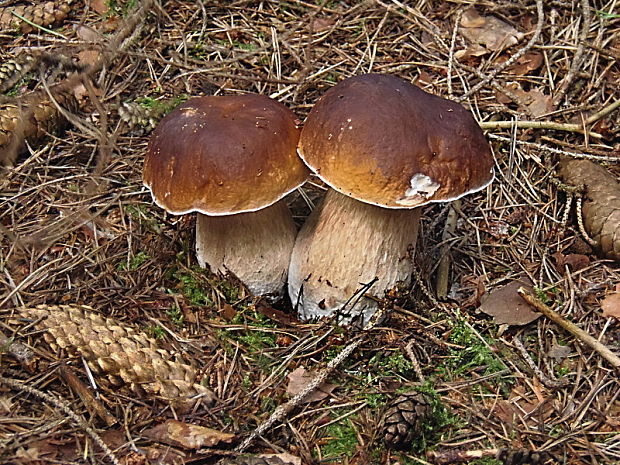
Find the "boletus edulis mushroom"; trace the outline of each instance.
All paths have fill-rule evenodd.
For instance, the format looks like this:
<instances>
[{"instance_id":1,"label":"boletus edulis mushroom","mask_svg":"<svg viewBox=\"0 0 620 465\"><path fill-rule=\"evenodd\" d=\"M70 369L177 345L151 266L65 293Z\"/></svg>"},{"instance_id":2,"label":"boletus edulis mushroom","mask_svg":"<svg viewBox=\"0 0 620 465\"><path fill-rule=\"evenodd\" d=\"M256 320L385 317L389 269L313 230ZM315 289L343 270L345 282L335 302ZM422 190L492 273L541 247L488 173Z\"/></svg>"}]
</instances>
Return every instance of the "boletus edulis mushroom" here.
<instances>
[{"instance_id":1,"label":"boletus edulis mushroom","mask_svg":"<svg viewBox=\"0 0 620 465\"><path fill-rule=\"evenodd\" d=\"M196 230L196 256L200 266L208 265L214 273L233 273L256 295L281 293L285 284L289 261L297 230L283 197L305 182L309 172L296 153L299 131L294 114L282 104L265 96L254 94L228 96L210 96L193 98L177 107L159 123L149 142L142 179L158 205L176 216L197 211Z\"/></svg>"},{"instance_id":2,"label":"boletus edulis mushroom","mask_svg":"<svg viewBox=\"0 0 620 465\"><path fill-rule=\"evenodd\" d=\"M289 271L289 296L303 318L330 315L339 309L365 284L375 281L368 292L379 297L399 282L410 280L413 269L412 255L418 233L421 207L429 203L454 200L486 187L493 179L493 156L482 131L470 113L459 104L430 94L400 78L388 75L368 74L346 79L327 91L312 109L302 131L298 152L307 165L330 187L322 204L313 211L299 233L293 250ZM377 310L376 300L361 298L353 311L367 319Z\"/></svg>"}]
</instances>

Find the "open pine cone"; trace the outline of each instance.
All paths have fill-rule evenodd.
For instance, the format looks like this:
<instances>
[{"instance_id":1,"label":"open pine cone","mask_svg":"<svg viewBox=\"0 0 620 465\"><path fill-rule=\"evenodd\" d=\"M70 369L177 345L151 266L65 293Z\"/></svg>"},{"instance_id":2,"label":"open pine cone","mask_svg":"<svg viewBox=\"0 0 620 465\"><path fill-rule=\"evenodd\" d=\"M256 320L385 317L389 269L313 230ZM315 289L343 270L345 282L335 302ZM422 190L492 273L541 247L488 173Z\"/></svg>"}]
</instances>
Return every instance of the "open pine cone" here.
<instances>
[{"instance_id":1,"label":"open pine cone","mask_svg":"<svg viewBox=\"0 0 620 465\"><path fill-rule=\"evenodd\" d=\"M422 433L422 427L426 418L431 414L431 407L425 395L414 391L399 396L391 403L384 420L384 440L387 446L396 449L408 449L411 445L413 439Z\"/></svg>"}]
</instances>

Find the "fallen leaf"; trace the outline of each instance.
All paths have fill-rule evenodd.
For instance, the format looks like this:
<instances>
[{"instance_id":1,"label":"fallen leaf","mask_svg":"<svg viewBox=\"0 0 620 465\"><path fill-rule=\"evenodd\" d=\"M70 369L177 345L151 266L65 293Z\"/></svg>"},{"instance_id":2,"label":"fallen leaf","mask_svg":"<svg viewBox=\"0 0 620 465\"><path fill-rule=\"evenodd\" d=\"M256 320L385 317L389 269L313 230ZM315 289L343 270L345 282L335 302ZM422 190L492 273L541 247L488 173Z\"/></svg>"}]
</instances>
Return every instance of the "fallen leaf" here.
<instances>
[{"instance_id":1,"label":"fallen leaf","mask_svg":"<svg viewBox=\"0 0 620 465\"><path fill-rule=\"evenodd\" d=\"M299 367L292 372L288 374L289 382L286 392L292 397L296 395L303 390L314 377L315 373L306 371L304 367ZM319 387L309 394L308 394L304 400L305 403L315 402L324 399L329 396L331 392L335 389L336 385L324 382Z\"/></svg>"},{"instance_id":2,"label":"fallen leaf","mask_svg":"<svg viewBox=\"0 0 620 465\"><path fill-rule=\"evenodd\" d=\"M77 54L77 58L80 64L85 65L91 65L95 63L100 59L101 53L99 50L91 49L86 49L81 51Z\"/></svg>"},{"instance_id":3,"label":"fallen leaf","mask_svg":"<svg viewBox=\"0 0 620 465\"><path fill-rule=\"evenodd\" d=\"M336 22L332 19L328 18L316 18L312 23L312 30L315 32L319 32L330 29L335 23Z\"/></svg>"},{"instance_id":4,"label":"fallen leaf","mask_svg":"<svg viewBox=\"0 0 620 465\"><path fill-rule=\"evenodd\" d=\"M90 0L90 8L91 8L96 12L101 15L108 13L109 9L109 4L110 4L109 0Z\"/></svg>"},{"instance_id":5,"label":"fallen leaf","mask_svg":"<svg viewBox=\"0 0 620 465\"><path fill-rule=\"evenodd\" d=\"M516 280L500 288L494 290L482 297L481 301L480 310L493 317L493 321L497 324L520 325L526 325L538 318L540 314L531 310L530 306L518 295L517 291L519 287L523 287L528 290L532 291L532 283L526 279L524 280Z\"/></svg>"},{"instance_id":6,"label":"fallen leaf","mask_svg":"<svg viewBox=\"0 0 620 465\"><path fill-rule=\"evenodd\" d=\"M530 114L535 117L539 117L552 112L555 108L551 95L548 95L541 91L537 89L532 89L527 94L529 101L527 108Z\"/></svg>"},{"instance_id":7,"label":"fallen leaf","mask_svg":"<svg viewBox=\"0 0 620 465\"><path fill-rule=\"evenodd\" d=\"M601 303L601 307L603 311L603 317L613 317L620 321L620 283L616 285L616 290L604 298Z\"/></svg>"},{"instance_id":8,"label":"fallen leaf","mask_svg":"<svg viewBox=\"0 0 620 465\"><path fill-rule=\"evenodd\" d=\"M469 44L466 49L462 50L457 50L454 55L456 59L462 62L465 62L472 58L482 56L487 54L490 52L485 48L478 44Z\"/></svg>"},{"instance_id":9,"label":"fallen leaf","mask_svg":"<svg viewBox=\"0 0 620 465\"><path fill-rule=\"evenodd\" d=\"M557 360L561 360L569 356L571 352L571 350L569 346L560 345L556 343L554 343L548 352L548 356L552 358Z\"/></svg>"},{"instance_id":10,"label":"fallen leaf","mask_svg":"<svg viewBox=\"0 0 620 465\"><path fill-rule=\"evenodd\" d=\"M461 19L461 24L460 33L471 42L480 44L492 51L500 51L518 43L525 35L508 24L493 16L482 16L473 8L469 8L464 13Z\"/></svg>"},{"instance_id":11,"label":"fallen leaf","mask_svg":"<svg viewBox=\"0 0 620 465\"><path fill-rule=\"evenodd\" d=\"M230 321L235 317L237 313L235 309L230 304L226 303L221 309L222 317L228 321Z\"/></svg>"},{"instance_id":12,"label":"fallen leaf","mask_svg":"<svg viewBox=\"0 0 620 465\"><path fill-rule=\"evenodd\" d=\"M143 432L143 436L156 441L166 444L187 449L195 449L203 447L212 447L223 443L228 444L232 442L235 437L235 434L225 433L209 428L185 423L175 420L169 420Z\"/></svg>"},{"instance_id":13,"label":"fallen leaf","mask_svg":"<svg viewBox=\"0 0 620 465\"><path fill-rule=\"evenodd\" d=\"M79 38L86 42L97 42L101 40L101 34L94 29L86 26L81 25L76 27L76 33Z\"/></svg>"},{"instance_id":14,"label":"fallen leaf","mask_svg":"<svg viewBox=\"0 0 620 465\"><path fill-rule=\"evenodd\" d=\"M260 454L259 457L269 464L272 465L302 465L301 458L292 455L287 453L282 453L280 454Z\"/></svg>"},{"instance_id":15,"label":"fallen leaf","mask_svg":"<svg viewBox=\"0 0 620 465\"><path fill-rule=\"evenodd\" d=\"M272 320L284 325L290 325L295 319L291 315L280 310L276 309L272 307L264 301L261 300L256 306L257 311Z\"/></svg>"},{"instance_id":16,"label":"fallen leaf","mask_svg":"<svg viewBox=\"0 0 620 465\"><path fill-rule=\"evenodd\" d=\"M579 254L571 254L565 255L561 252L557 252L551 255L556 262L556 267L558 271L563 272L566 264L571 271L576 271L584 268L589 265L590 261L589 257L585 255Z\"/></svg>"},{"instance_id":17,"label":"fallen leaf","mask_svg":"<svg viewBox=\"0 0 620 465\"><path fill-rule=\"evenodd\" d=\"M535 70L541 66L543 62L543 57L542 53L538 52L528 52L517 60L515 64L507 68L506 71L512 74L521 76L526 75L531 72Z\"/></svg>"}]
</instances>

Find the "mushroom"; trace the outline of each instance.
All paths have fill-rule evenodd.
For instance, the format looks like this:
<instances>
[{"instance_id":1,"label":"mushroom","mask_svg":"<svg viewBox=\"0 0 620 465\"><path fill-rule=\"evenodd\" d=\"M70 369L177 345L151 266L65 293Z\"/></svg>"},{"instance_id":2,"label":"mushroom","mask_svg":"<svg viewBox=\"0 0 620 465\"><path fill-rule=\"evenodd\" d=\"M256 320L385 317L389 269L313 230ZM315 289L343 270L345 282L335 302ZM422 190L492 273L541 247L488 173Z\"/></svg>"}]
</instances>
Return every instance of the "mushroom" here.
<instances>
[{"instance_id":1,"label":"mushroom","mask_svg":"<svg viewBox=\"0 0 620 465\"><path fill-rule=\"evenodd\" d=\"M427 93L399 78L387 75L367 74L346 79L325 93L310 112L302 131L298 152L307 165L330 187L322 204L313 211L299 233L292 253L289 271L289 296L303 318L331 315L349 301L363 285L374 283L370 290L380 296L401 281L408 281L414 269L412 258L418 232L421 207L429 203L454 200L486 187L493 180L493 159L489 145L472 115L459 104ZM377 301L362 297L353 309L367 319L377 310Z\"/></svg>"},{"instance_id":2,"label":"mushroom","mask_svg":"<svg viewBox=\"0 0 620 465\"><path fill-rule=\"evenodd\" d=\"M305 182L309 172L296 154L299 132L294 114L282 104L262 95L246 94L233 96L212 96L192 98L175 109L160 122L149 141L143 172L144 185L149 188L156 204L175 215L197 212L196 231L196 257L201 267L209 266L213 272L224 274L231 271L256 295L279 293L284 289L289 261L297 230L291 214L282 198Z\"/></svg>"}]
</instances>

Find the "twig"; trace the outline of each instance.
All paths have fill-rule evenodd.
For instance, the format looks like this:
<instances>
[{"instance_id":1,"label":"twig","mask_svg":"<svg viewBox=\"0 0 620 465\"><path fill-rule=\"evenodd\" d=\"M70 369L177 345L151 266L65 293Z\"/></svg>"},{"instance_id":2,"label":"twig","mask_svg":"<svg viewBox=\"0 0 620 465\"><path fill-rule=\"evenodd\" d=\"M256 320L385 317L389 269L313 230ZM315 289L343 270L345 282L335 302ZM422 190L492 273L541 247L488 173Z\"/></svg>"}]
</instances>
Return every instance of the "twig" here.
<instances>
[{"instance_id":1,"label":"twig","mask_svg":"<svg viewBox=\"0 0 620 465\"><path fill-rule=\"evenodd\" d=\"M498 140L528 146L543 151L560 155L564 155L576 159L586 159L602 161L613 163L614 162L620 162L620 157L596 155L581 153L571 152L551 147L538 143L519 140L515 140L511 138L494 134L487 134L489 138Z\"/></svg>"},{"instance_id":2,"label":"twig","mask_svg":"<svg viewBox=\"0 0 620 465\"><path fill-rule=\"evenodd\" d=\"M434 463L440 465L447 465L457 463L470 462L474 460L489 457L496 458L504 464L524 464L528 463L537 464L541 462L541 453L527 449L510 449L503 448L499 449L476 450L468 451L461 450L437 451L430 451L426 453L426 457Z\"/></svg>"},{"instance_id":3,"label":"twig","mask_svg":"<svg viewBox=\"0 0 620 465\"><path fill-rule=\"evenodd\" d=\"M519 352L530 368L546 387L554 389L562 388L568 384L568 380L564 379L562 380L558 380L552 379L546 376L541 370L534 362L528 353L526 349L520 339L516 336L511 340Z\"/></svg>"},{"instance_id":4,"label":"twig","mask_svg":"<svg viewBox=\"0 0 620 465\"><path fill-rule=\"evenodd\" d=\"M561 84L557 94L553 99L553 102L555 106L559 105L578 71L581 66L583 60L584 44L587 40L591 22L591 14L589 0L581 0L583 22L577 47L572 63L568 72Z\"/></svg>"},{"instance_id":5,"label":"twig","mask_svg":"<svg viewBox=\"0 0 620 465\"><path fill-rule=\"evenodd\" d=\"M439 299L443 299L447 296L449 279L450 257L450 252L451 244L450 239L454 234L458 217L456 209L460 208L461 203L460 199L453 202L453 203L448 213L445 226L442 235L442 240L443 244L440 249L440 259L437 270L436 287L436 294Z\"/></svg>"},{"instance_id":6,"label":"twig","mask_svg":"<svg viewBox=\"0 0 620 465\"><path fill-rule=\"evenodd\" d=\"M60 374L63 379L69 386L80 398L85 406L90 411L91 415L95 415L105 422L108 427L112 426L117 423L117 421L94 396L88 388L75 374L67 365L60 365L59 370Z\"/></svg>"},{"instance_id":7,"label":"twig","mask_svg":"<svg viewBox=\"0 0 620 465\"><path fill-rule=\"evenodd\" d=\"M495 76L505 69L513 65L518 60L528 51L529 51L538 40L542 32L544 21L543 0L536 0L537 18L537 22L535 31L529 42L504 63L493 70L483 79L462 95L456 99L458 102L465 100L495 78Z\"/></svg>"},{"instance_id":8,"label":"twig","mask_svg":"<svg viewBox=\"0 0 620 465\"><path fill-rule=\"evenodd\" d=\"M275 424L285 419L288 414L295 408L302 403L305 398L322 384L330 373L352 353L365 339L368 333L366 331L348 345L319 372L309 383L304 389L284 404L276 408L269 418L258 426L234 451L243 452L250 446L255 439L264 433Z\"/></svg>"},{"instance_id":9,"label":"twig","mask_svg":"<svg viewBox=\"0 0 620 465\"><path fill-rule=\"evenodd\" d=\"M529 304L542 313L548 318L557 324L597 352L611 364L615 369L620 369L620 358L615 354L606 346L576 325L566 319L550 308L537 298L529 293L525 288L521 287L518 290L519 295Z\"/></svg>"},{"instance_id":10,"label":"twig","mask_svg":"<svg viewBox=\"0 0 620 465\"><path fill-rule=\"evenodd\" d=\"M25 392L42 400L48 404L52 405L57 409L61 411L88 434L93 440L103 451L113 465L120 465L120 463L112 451L92 428L83 422L81 418L75 413L61 400L40 390L24 384L14 379L5 377L0 374L0 382L1 382L16 390Z\"/></svg>"},{"instance_id":11,"label":"twig","mask_svg":"<svg viewBox=\"0 0 620 465\"><path fill-rule=\"evenodd\" d=\"M588 132L584 125L568 123L560 123L548 121L489 121L479 123L482 129L509 129L513 128L524 129L545 129L558 130L570 132L587 133L589 136L600 139L604 137L600 134L595 132Z\"/></svg>"},{"instance_id":12,"label":"twig","mask_svg":"<svg viewBox=\"0 0 620 465\"><path fill-rule=\"evenodd\" d=\"M453 97L452 80L452 73L454 65L454 54L455 50L457 33L459 24L462 18L463 10L459 10L455 19L455 22L451 40L448 63L447 76L448 95L450 99Z\"/></svg>"},{"instance_id":13,"label":"twig","mask_svg":"<svg viewBox=\"0 0 620 465\"><path fill-rule=\"evenodd\" d=\"M413 368L420 382L425 383L425 378L421 369L420 365L414 352L413 351L413 345L417 342L413 338L405 347L405 352L409 358L413 366Z\"/></svg>"},{"instance_id":14,"label":"twig","mask_svg":"<svg viewBox=\"0 0 620 465\"><path fill-rule=\"evenodd\" d=\"M589 244L594 247L599 247L600 244L595 240L587 233L585 229L582 209L583 197L580 195L578 195L576 201L576 217L579 231L585 241Z\"/></svg>"}]
</instances>

